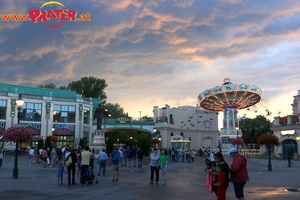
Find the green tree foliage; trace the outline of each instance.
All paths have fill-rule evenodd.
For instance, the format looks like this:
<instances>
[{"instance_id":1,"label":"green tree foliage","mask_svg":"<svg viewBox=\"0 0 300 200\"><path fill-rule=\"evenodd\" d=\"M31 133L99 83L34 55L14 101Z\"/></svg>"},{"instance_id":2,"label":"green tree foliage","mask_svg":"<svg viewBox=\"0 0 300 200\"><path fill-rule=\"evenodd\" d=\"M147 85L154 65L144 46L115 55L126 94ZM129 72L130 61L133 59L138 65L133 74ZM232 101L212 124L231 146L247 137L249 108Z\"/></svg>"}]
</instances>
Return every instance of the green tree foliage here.
<instances>
[{"instance_id":1,"label":"green tree foliage","mask_svg":"<svg viewBox=\"0 0 300 200\"><path fill-rule=\"evenodd\" d=\"M104 90L108 85L106 83L104 79L99 79L91 76L89 77L83 77L79 80L78 81L74 81L68 84L67 88L79 94L82 94L83 97L85 97L100 98L102 102L102 103L106 103L107 96Z\"/></svg>"},{"instance_id":2,"label":"green tree foliage","mask_svg":"<svg viewBox=\"0 0 300 200\"><path fill-rule=\"evenodd\" d=\"M39 150L43 148L44 148L44 143L43 139L39 139L38 141L38 145L37 149L38 147L37 151L37 155L39 155Z\"/></svg>"},{"instance_id":3,"label":"green tree foliage","mask_svg":"<svg viewBox=\"0 0 300 200\"><path fill-rule=\"evenodd\" d=\"M151 138L150 134L146 132L143 132L137 135L137 145L141 147L143 151L145 156L149 156L150 154L150 142L149 142Z\"/></svg>"},{"instance_id":4,"label":"green tree foliage","mask_svg":"<svg viewBox=\"0 0 300 200\"><path fill-rule=\"evenodd\" d=\"M260 115L253 119L247 118L241 119L239 123L239 127L242 131L242 137L246 144L247 143L256 143L257 139L261 134L270 132L270 123L266 118L266 117Z\"/></svg>"},{"instance_id":5,"label":"green tree foliage","mask_svg":"<svg viewBox=\"0 0 300 200\"><path fill-rule=\"evenodd\" d=\"M50 84L40 85L37 87L44 88L48 88L55 89L56 87L57 86L53 83L48 83Z\"/></svg>"},{"instance_id":6,"label":"green tree foliage","mask_svg":"<svg viewBox=\"0 0 300 200\"><path fill-rule=\"evenodd\" d=\"M116 132L109 132L105 134L106 140L106 150L108 154L109 155L113 150L114 144L121 144L125 145L125 148L130 147L136 146L137 145L141 147L142 148L145 155L146 156L148 156L150 151L150 144L149 142L151 137L149 133L145 132L134 133L127 131L120 131Z\"/></svg>"},{"instance_id":7,"label":"green tree foliage","mask_svg":"<svg viewBox=\"0 0 300 200\"><path fill-rule=\"evenodd\" d=\"M66 90L68 89L67 86L61 86L57 89Z\"/></svg>"},{"instance_id":8,"label":"green tree foliage","mask_svg":"<svg viewBox=\"0 0 300 200\"><path fill-rule=\"evenodd\" d=\"M122 108L119 104L106 103L106 104L102 106L103 108L107 110L107 111L113 118L124 117L127 115L124 112L123 106Z\"/></svg>"},{"instance_id":9,"label":"green tree foliage","mask_svg":"<svg viewBox=\"0 0 300 200\"><path fill-rule=\"evenodd\" d=\"M51 136L47 136L45 142L45 146L46 150L48 147L51 151L52 149L52 147Z\"/></svg>"},{"instance_id":10,"label":"green tree foliage","mask_svg":"<svg viewBox=\"0 0 300 200\"><path fill-rule=\"evenodd\" d=\"M88 142L86 137L82 138L81 138L79 142L79 146L83 149L87 144L88 146Z\"/></svg>"}]
</instances>

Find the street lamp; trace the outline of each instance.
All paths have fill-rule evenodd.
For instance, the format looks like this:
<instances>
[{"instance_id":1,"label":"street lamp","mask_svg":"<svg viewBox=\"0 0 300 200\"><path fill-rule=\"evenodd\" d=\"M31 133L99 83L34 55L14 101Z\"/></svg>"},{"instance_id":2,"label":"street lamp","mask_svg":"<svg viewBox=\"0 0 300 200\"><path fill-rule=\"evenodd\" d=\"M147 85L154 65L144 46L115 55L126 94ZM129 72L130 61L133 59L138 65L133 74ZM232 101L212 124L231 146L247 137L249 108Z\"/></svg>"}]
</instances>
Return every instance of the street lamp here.
<instances>
[{"instance_id":1,"label":"street lamp","mask_svg":"<svg viewBox=\"0 0 300 200\"><path fill-rule=\"evenodd\" d=\"M236 138L238 139L239 128L237 126L236 129ZM237 143L236 147L237 145L237 151L238 149L238 141Z\"/></svg>"},{"instance_id":2,"label":"street lamp","mask_svg":"<svg viewBox=\"0 0 300 200\"><path fill-rule=\"evenodd\" d=\"M13 178L18 178L18 142L16 142L15 157L14 163L13 174ZM18 117L18 125L20 124L21 112L22 106L23 108L24 101L21 94L19 94L19 98L16 101L17 108L18 112L17 119Z\"/></svg>"},{"instance_id":3,"label":"street lamp","mask_svg":"<svg viewBox=\"0 0 300 200\"><path fill-rule=\"evenodd\" d=\"M271 156L271 145L269 141L268 146L268 171L272 171ZM272 122L268 121L268 134L271 134L270 127L271 123Z\"/></svg>"}]
</instances>

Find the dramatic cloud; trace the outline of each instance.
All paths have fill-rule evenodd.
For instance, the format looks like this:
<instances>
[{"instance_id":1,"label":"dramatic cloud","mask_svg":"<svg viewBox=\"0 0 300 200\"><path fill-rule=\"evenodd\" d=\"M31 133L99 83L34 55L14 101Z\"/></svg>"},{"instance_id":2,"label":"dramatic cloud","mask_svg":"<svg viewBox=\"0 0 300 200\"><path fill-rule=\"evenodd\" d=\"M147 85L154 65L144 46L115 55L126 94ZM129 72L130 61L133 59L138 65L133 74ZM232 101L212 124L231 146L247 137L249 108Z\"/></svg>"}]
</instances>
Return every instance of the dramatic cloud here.
<instances>
[{"instance_id":1,"label":"dramatic cloud","mask_svg":"<svg viewBox=\"0 0 300 200\"><path fill-rule=\"evenodd\" d=\"M52 82L59 86L67 84L84 76L93 76L107 80L108 87L106 91L109 102L118 103L132 116L140 116L138 111L143 110L142 115L152 115L153 105L163 106L168 103L171 107L197 104L197 95L207 89L223 84L223 79L229 77L233 83L244 83L257 85L265 91L263 98L273 113L281 112L285 114L291 114L292 110L290 105L299 88L300 69L299 65L300 35L300 8L298 0L266 0L262 1L240 0L198 0L174 1L156 0L147 1L141 0L76 0L70 1L61 1L67 9L75 10L79 14L91 13L91 22L65 22L63 26L53 29L45 27L42 23L7 21L0 21L0 81L5 82L35 86ZM36 0L2 0L0 14L28 13L32 9L39 9L43 2ZM60 7L57 5L49 5L46 9ZM264 109L266 103L261 105Z\"/></svg>"}]
</instances>

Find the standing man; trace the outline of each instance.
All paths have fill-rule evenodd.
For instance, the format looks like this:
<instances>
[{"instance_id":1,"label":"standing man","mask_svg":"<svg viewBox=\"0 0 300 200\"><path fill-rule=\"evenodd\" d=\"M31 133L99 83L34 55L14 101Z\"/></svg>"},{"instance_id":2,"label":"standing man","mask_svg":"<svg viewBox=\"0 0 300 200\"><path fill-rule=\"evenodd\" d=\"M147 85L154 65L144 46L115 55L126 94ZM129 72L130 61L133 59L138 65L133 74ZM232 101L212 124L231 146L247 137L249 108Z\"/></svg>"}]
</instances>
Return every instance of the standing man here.
<instances>
[{"instance_id":1,"label":"standing man","mask_svg":"<svg viewBox=\"0 0 300 200\"><path fill-rule=\"evenodd\" d=\"M139 146L137 150L138 165L138 168L142 168L142 164L144 155L144 153L140 146Z\"/></svg>"},{"instance_id":2,"label":"standing man","mask_svg":"<svg viewBox=\"0 0 300 200\"><path fill-rule=\"evenodd\" d=\"M247 168L247 161L245 157L238 153L238 150L235 148L230 148L229 153L233 159L233 161L230 168L230 179L234 186L234 190L236 198L240 200L244 200L244 187L247 181L249 181L249 178Z\"/></svg>"},{"instance_id":3,"label":"standing man","mask_svg":"<svg viewBox=\"0 0 300 200\"><path fill-rule=\"evenodd\" d=\"M102 174L105 175L106 167L106 161L108 157L105 151L105 149L103 149L100 153L98 157L99 161L99 163L98 176L100 176L102 169L103 167L103 171Z\"/></svg>"},{"instance_id":4,"label":"standing man","mask_svg":"<svg viewBox=\"0 0 300 200\"><path fill-rule=\"evenodd\" d=\"M90 165L91 154L89 146L85 146L84 150L81 154L81 159L82 157L81 164L81 172L80 183L81 185L85 185L86 177L88 171L89 163Z\"/></svg>"},{"instance_id":5,"label":"standing man","mask_svg":"<svg viewBox=\"0 0 300 200\"><path fill-rule=\"evenodd\" d=\"M118 181L119 175L119 167L120 153L117 146L116 147L115 145L114 150L111 155L112 157L112 164L113 176L111 182Z\"/></svg>"}]
</instances>

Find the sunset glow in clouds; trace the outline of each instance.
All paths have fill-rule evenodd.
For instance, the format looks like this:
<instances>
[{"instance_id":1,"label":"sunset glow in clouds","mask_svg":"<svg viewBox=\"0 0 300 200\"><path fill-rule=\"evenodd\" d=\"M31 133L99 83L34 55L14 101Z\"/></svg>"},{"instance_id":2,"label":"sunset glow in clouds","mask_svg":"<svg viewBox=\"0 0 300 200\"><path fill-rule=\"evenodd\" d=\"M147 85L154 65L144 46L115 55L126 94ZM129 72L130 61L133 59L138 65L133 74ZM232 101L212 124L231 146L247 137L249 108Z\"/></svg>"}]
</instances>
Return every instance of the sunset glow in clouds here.
<instances>
[{"instance_id":1,"label":"sunset glow in clouds","mask_svg":"<svg viewBox=\"0 0 300 200\"><path fill-rule=\"evenodd\" d=\"M138 117L141 110L143 115L152 115L153 106L163 107L166 103L172 107L197 104L197 95L207 89L223 84L223 78L230 78L233 83L241 83L257 85L264 91L263 97L275 115L280 110L282 116L293 113L290 104L300 88L300 59L299 55L300 47L300 2L296 0L264 0L260 1L228 0L153 0L149 1L141 0L65 0L60 2L68 9L81 13L90 13L91 21L66 21L60 28L50 29L40 23L0 21L0 82L35 86L52 82L58 86L65 85L86 76L93 76L107 80L108 87L105 91L109 102L120 104L130 116ZM33 9L39 9L44 2L36 0L1 0L0 14L27 13Z\"/></svg>"}]
</instances>

